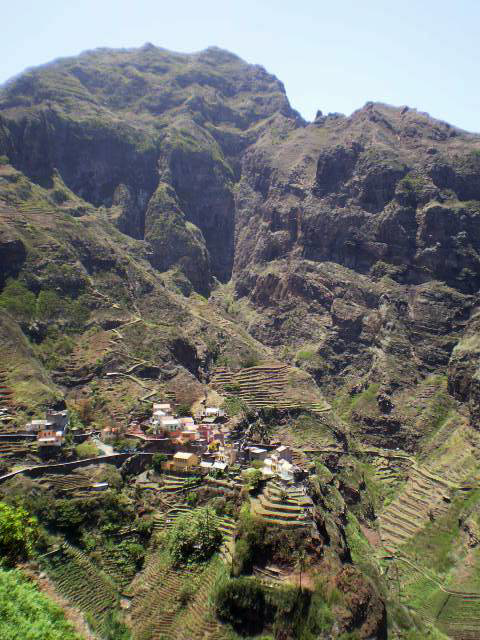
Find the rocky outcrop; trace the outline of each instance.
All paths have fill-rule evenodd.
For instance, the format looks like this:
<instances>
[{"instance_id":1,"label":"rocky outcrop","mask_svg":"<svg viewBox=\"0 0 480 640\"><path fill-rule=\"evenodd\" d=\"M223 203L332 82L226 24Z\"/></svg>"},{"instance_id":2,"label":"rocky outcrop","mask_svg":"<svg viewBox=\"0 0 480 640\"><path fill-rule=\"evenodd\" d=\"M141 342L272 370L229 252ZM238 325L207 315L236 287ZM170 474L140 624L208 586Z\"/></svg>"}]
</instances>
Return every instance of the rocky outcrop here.
<instances>
[{"instance_id":1,"label":"rocky outcrop","mask_svg":"<svg viewBox=\"0 0 480 640\"><path fill-rule=\"evenodd\" d=\"M462 398L468 366L460 347L451 355L468 322L480 283L480 139L411 109L368 103L349 117L319 113L313 124L306 124L290 107L282 84L260 67L248 65L232 54L213 48L194 55L176 54L148 45L136 51L99 50L30 71L7 84L0 94L0 151L34 183L61 185L82 202L88 201L123 233L141 241L134 251L164 275L161 283L187 297L195 291L207 297L218 284L232 280L236 297L253 312L239 317L253 337L283 354L303 366L333 395L342 387L354 396L377 384L381 399L373 412L357 413L366 436L378 429L393 441L403 431L391 427L404 419L396 413L395 394L433 372L445 373L448 362L452 390ZM107 272L120 279L130 278L125 264L100 244L76 234L73 243L81 264L89 276ZM18 272L25 257L12 236L0 249L17 255L1 277ZM129 295L153 286L144 278L141 285L129 283Z\"/></svg>"},{"instance_id":2,"label":"rocky outcrop","mask_svg":"<svg viewBox=\"0 0 480 640\"><path fill-rule=\"evenodd\" d=\"M176 54L148 45L138 50L98 50L55 62L42 69L34 69L9 82L0 94L0 155L5 154L13 165L36 183L49 188L56 170L68 189L95 206L107 207L109 219L125 234L150 241L153 250L152 263L161 271L176 266L189 281L183 288L187 293L191 287L202 293L210 293L212 275L223 283L230 279L234 257L235 214L232 186L239 176L241 154L257 137L272 116L300 125L301 119L290 107L282 84L260 67L247 64L232 54L214 47L194 55ZM175 202L177 221L159 211L159 191L166 187L171 189L169 197ZM188 254L184 263L178 265L184 243ZM193 274L192 261L199 264L198 274ZM165 251L164 240L171 246Z\"/></svg>"}]
</instances>

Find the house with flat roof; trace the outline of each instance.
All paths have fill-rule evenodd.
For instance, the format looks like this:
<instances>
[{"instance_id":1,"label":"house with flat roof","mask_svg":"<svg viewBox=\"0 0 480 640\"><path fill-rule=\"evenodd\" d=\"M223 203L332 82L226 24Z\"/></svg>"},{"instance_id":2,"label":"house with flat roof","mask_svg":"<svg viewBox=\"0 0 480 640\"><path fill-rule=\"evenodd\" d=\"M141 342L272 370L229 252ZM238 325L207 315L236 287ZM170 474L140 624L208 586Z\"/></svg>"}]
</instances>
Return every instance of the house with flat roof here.
<instances>
[{"instance_id":1,"label":"house with flat roof","mask_svg":"<svg viewBox=\"0 0 480 640\"><path fill-rule=\"evenodd\" d=\"M172 410L171 404L167 403L154 403L153 406L153 413L157 412L155 411L160 411L164 412L165 415L169 414L173 411Z\"/></svg>"},{"instance_id":2,"label":"house with flat roof","mask_svg":"<svg viewBox=\"0 0 480 640\"><path fill-rule=\"evenodd\" d=\"M162 467L166 470L175 471L189 471L194 468L199 466L199 458L197 454L190 452L184 452L180 451L175 453L172 459L167 461L164 463L165 467Z\"/></svg>"},{"instance_id":3,"label":"house with flat roof","mask_svg":"<svg viewBox=\"0 0 480 640\"><path fill-rule=\"evenodd\" d=\"M275 449L275 453L277 454L280 459L282 459L286 460L290 462L292 461L292 453L291 448L285 445L281 445Z\"/></svg>"},{"instance_id":4,"label":"house with flat roof","mask_svg":"<svg viewBox=\"0 0 480 640\"><path fill-rule=\"evenodd\" d=\"M167 416L163 416L159 418L159 425L160 429L168 432L172 432L181 431L181 425L180 421L172 416L168 415Z\"/></svg>"},{"instance_id":5,"label":"house with flat roof","mask_svg":"<svg viewBox=\"0 0 480 640\"><path fill-rule=\"evenodd\" d=\"M37 439L37 443L40 448L47 447L61 447L64 443L64 436L62 431L57 431L51 429L47 430L43 430L38 432Z\"/></svg>"},{"instance_id":6,"label":"house with flat roof","mask_svg":"<svg viewBox=\"0 0 480 640\"><path fill-rule=\"evenodd\" d=\"M34 433L45 430L49 430L53 429L54 425L51 421L44 419L35 419L30 421L30 422L26 424L26 431Z\"/></svg>"},{"instance_id":7,"label":"house with flat roof","mask_svg":"<svg viewBox=\"0 0 480 640\"><path fill-rule=\"evenodd\" d=\"M248 449L250 457L250 460L266 460L264 459L268 457L268 452L267 450L260 447L253 446L249 446Z\"/></svg>"}]
</instances>

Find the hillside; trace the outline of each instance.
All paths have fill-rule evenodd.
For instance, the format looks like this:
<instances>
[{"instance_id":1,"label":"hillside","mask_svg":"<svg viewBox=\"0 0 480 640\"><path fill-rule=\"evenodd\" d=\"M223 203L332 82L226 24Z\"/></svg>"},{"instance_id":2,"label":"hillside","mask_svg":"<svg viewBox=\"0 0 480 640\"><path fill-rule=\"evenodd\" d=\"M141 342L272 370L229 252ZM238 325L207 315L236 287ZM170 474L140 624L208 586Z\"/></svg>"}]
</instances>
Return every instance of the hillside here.
<instances>
[{"instance_id":1,"label":"hillside","mask_svg":"<svg viewBox=\"0 0 480 640\"><path fill-rule=\"evenodd\" d=\"M308 124L291 108L282 83L262 68L215 47L196 54L177 54L149 44L133 50L98 49L27 71L0 88L0 321L2 402L13 408L18 426L47 406L80 410L88 404L93 425L125 427L131 419L149 414L152 398L174 397L177 403L192 405L208 397L238 411L255 411L277 437L333 475L328 499L334 516L335 561L353 562L377 587L388 609L389 637L406 638L398 610L418 613L457 640L470 640L477 620L476 599L479 456L478 293L480 282L480 138L410 108L368 103L350 116L320 113ZM462 624L464 599L468 600L473 622ZM397 581L401 573L406 588L400 595ZM375 558L366 564L362 549Z\"/></svg>"}]
</instances>

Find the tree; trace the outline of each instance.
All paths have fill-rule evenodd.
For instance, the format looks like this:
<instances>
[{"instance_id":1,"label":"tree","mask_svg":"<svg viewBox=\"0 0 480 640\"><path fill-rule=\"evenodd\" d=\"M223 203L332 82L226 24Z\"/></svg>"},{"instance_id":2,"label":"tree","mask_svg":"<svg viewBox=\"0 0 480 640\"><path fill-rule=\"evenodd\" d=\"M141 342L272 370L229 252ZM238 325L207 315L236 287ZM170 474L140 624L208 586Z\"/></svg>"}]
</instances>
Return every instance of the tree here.
<instances>
[{"instance_id":1,"label":"tree","mask_svg":"<svg viewBox=\"0 0 480 640\"><path fill-rule=\"evenodd\" d=\"M85 459L97 457L99 455L99 451L95 444L87 441L76 446L75 451L78 457L78 458Z\"/></svg>"},{"instance_id":2,"label":"tree","mask_svg":"<svg viewBox=\"0 0 480 640\"><path fill-rule=\"evenodd\" d=\"M248 471L246 475L246 479L249 489L253 491L257 490L263 478L262 472L258 469L253 469Z\"/></svg>"},{"instance_id":3,"label":"tree","mask_svg":"<svg viewBox=\"0 0 480 640\"><path fill-rule=\"evenodd\" d=\"M217 519L213 511L208 508L200 508L179 517L167 534L167 549L174 564L179 564L191 561L200 562L208 559L219 548L223 538Z\"/></svg>"},{"instance_id":4,"label":"tree","mask_svg":"<svg viewBox=\"0 0 480 640\"><path fill-rule=\"evenodd\" d=\"M17 570L0 570L0 638L7 640L81 640L72 625L67 621L61 608L39 591L29 579ZM121 636L113 636L119 640Z\"/></svg>"},{"instance_id":5,"label":"tree","mask_svg":"<svg viewBox=\"0 0 480 640\"><path fill-rule=\"evenodd\" d=\"M162 464L168 460L166 459L168 459L166 455L162 453L157 453L152 456L152 465L155 471L159 473L162 471Z\"/></svg>"},{"instance_id":6,"label":"tree","mask_svg":"<svg viewBox=\"0 0 480 640\"><path fill-rule=\"evenodd\" d=\"M255 578L245 577L239 577L241 578L231 579L220 586L215 595L215 608L217 617L224 622L230 623L235 630L243 633L254 634L262 630L264 625L266 604L265 601L265 595L262 587Z\"/></svg>"},{"instance_id":7,"label":"tree","mask_svg":"<svg viewBox=\"0 0 480 640\"><path fill-rule=\"evenodd\" d=\"M299 573L299 588L302 592L302 575L306 569L307 563L307 556L304 546L298 549L296 556L296 567Z\"/></svg>"},{"instance_id":8,"label":"tree","mask_svg":"<svg viewBox=\"0 0 480 640\"><path fill-rule=\"evenodd\" d=\"M38 526L36 518L31 516L23 507L13 507L0 502L0 565L10 567L14 566L16 562L29 556L32 552L34 544L38 536Z\"/></svg>"},{"instance_id":9,"label":"tree","mask_svg":"<svg viewBox=\"0 0 480 640\"><path fill-rule=\"evenodd\" d=\"M66 499L56 500L52 513L51 512L49 519L50 523L55 527L70 534L74 534L78 533L79 528L85 521L89 512L85 510L82 502L77 500Z\"/></svg>"},{"instance_id":10,"label":"tree","mask_svg":"<svg viewBox=\"0 0 480 640\"><path fill-rule=\"evenodd\" d=\"M178 415L182 417L186 417L191 415L191 405L185 402L184 402L180 404L179 403L177 410Z\"/></svg>"}]
</instances>

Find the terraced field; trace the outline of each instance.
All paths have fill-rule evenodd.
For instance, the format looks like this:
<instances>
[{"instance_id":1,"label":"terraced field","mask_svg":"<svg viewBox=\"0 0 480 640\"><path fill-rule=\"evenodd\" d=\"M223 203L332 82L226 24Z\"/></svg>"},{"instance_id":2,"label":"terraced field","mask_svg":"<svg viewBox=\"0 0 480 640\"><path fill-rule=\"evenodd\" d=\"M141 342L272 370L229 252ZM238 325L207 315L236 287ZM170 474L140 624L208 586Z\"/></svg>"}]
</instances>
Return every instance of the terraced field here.
<instances>
[{"instance_id":1,"label":"terraced field","mask_svg":"<svg viewBox=\"0 0 480 640\"><path fill-rule=\"evenodd\" d=\"M411 593L412 583L416 592L415 603L410 603L407 597L406 603L415 610L423 620L431 622L447 635L455 640L478 640L480 625L480 593L467 591L456 590L456 587L448 588L442 585L432 573L409 559L405 554L401 553L399 557L400 562L398 566L400 570L394 579L399 584L410 583L407 587L407 592Z\"/></svg>"},{"instance_id":2,"label":"terraced field","mask_svg":"<svg viewBox=\"0 0 480 640\"><path fill-rule=\"evenodd\" d=\"M215 582L224 572L224 566L219 556L214 556L209 563L192 568L186 567L176 569L169 567L168 560L159 553L154 553L150 558L143 572L136 576L130 587L126 591L125 595L131 599L131 620L134 640L218 640L222 637L221 626L216 622L210 602L210 596ZM193 594L187 603L182 603L181 593L187 586Z\"/></svg>"},{"instance_id":3,"label":"terraced field","mask_svg":"<svg viewBox=\"0 0 480 640\"><path fill-rule=\"evenodd\" d=\"M42 477L39 481L41 484L58 491L70 492L87 489L92 486L92 482L82 475L72 473L67 475L55 474L49 474Z\"/></svg>"},{"instance_id":4,"label":"terraced field","mask_svg":"<svg viewBox=\"0 0 480 640\"><path fill-rule=\"evenodd\" d=\"M90 561L88 557L75 547L66 544L57 554L50 556L47 567L47 572L59 591L73 604L86 613L90 615L98 628L103 624L105 616L115 604L119 595L113 582Z\"/></svg>"},{"instance_id":5,"label":"terraced field","mask_svg":"<svg viewBox=\"0 0 480 640\"><path fill-rule=\"evenodd\" d=\"M30 450L28 444L24 443L0 443L0 459L3 458L13 457L27 454Z\"/></svg>"},{"instance_id":6,"label":"terraced field","mask_svg":"<svg viewBox=\"0 0 480 640\"><path fill-rule=\"evenodd\" d=\"M162 638L172 638L172 630L173 622L181 607L179 596L183 585L195 577L195 570L186 569L179 571L170 568L161 555L153 555L150 560L145 570L136 579L131 608L131 617L134 640L156 640Z\"/></svg>"},{"instance_id":7,"label":"terraced field","mask_svg":"<svg viewBox=\"0 0 480 640\"><path fill-rule=\"evenodd\" d=\"M431 477L428 473L423 470L414 468L410 472L408 480L403 490L380 516L380 533L382 542L387 551L394 552L399 547L407 542L430 521L436 519L447 510L450 499L450 492L448 483Z\"/></svg>"},{"instance_id":8,"label":"terraced field","mask_svg":"<svg viewBox=\"0 0 480 640\"><path fill-rule=\"evenodd\" d=\"M220 367L215 370L212 377L213 386L223 391L227 390L232 385L237 389L236 394L250 406L257 409L266 408L291 409L305 408L315 412L322 412L330 408L325 402L311 403L302 403L288 396L288 376L290 368L286 365L279 363L266 363L254 367L244 368L236 372Z\"/></svg>"},{"instance_id":9,"label":"terraced field","mask_svg":"<svg viewBox=\"0 0 480 640\"><path fill-rule=\"evenodd\" d=\"M313 505L310 499L301 489L291 486L283 487L274 481L270 481L259 495L258 498L251 498L253 512L262 519L269 523L288 528L303 528L311 525L311 521L307 509ZM284 491L287 497L282 496Z\"/></svg>"},{"instance_id":10,"label":"terraced field","mask_svg":"<svg viewBox=\"0 0 480 640\"><path fill-rule=\"evenodd\" d=\"M12 406L13 402L13 391L7 385L6 374L5 370L0 370L0 407L8 408Z\"/></svg>"},{"instance_id":11,"label":"terraced field","mask_svg":"<svg viewBox=\"0 0 480 640\"><path fill-rule=\"evenodd\" d=\"M224 574L224 568L220 560L216 556L207 566L199 577L199 588L194 597L186 609L178 618L175 622L175 631L172 637L175 640L199 640L219 638L223 636L220 624L216 621L210 599L215 583Z\"/></svg>"},{"instance_id":12,"label":"terraced field","mask_svg":"<svg viewBox=\"0 0 480 640\"><path fill-rule=\"evenodd\" d=\"M233 555L234 539L236 528L235 520L232 517L226 516L215 516L220 530L223 536L223 542L219 552L225 563L231 564ZM179 504L169 509L164 513L157 512L154 516L154 530L157 531L170 528L175 522L177 518L187 513L191 513L192 509L185 505Z\"/></svg>"},{"instance_id":13,"label":"terraced field","mask_svg":"<svg viewBox=\"0 0 480 640\"><path fill-rule=\"evenodd\" d=\"M451 594L443 594L441 605L435 622L440 629L450 637L456 640L478 640L480 631L480 594L470 594L466 593L461 595Z\"/></svg>"},{"instance_id":14,"label":"terraced field","mask_svg":"<svg viewBox=\"0 0 480 640\"><path fill-rule=\"evenodd\" d=\"M371 464L374 467L376 479L388 486L394 488L402 479L402 470L397 466L392 464L390 460L386 458L379 457L373 459Z\"/></svg>"},{"instance_id":15,"label":"terraced field","mask_svg":"<svg viewBox=\"0 0 480 640\"><path fill-rule=\"evenodd\" d=\"M186 477L181 475L177 475L173 472L169 472L167 473L163 473L162 476L163 485L159 489L161 493L173 493L185 489L186 485L191 481L192 477Z\"/></svg>"}]
</instances>

